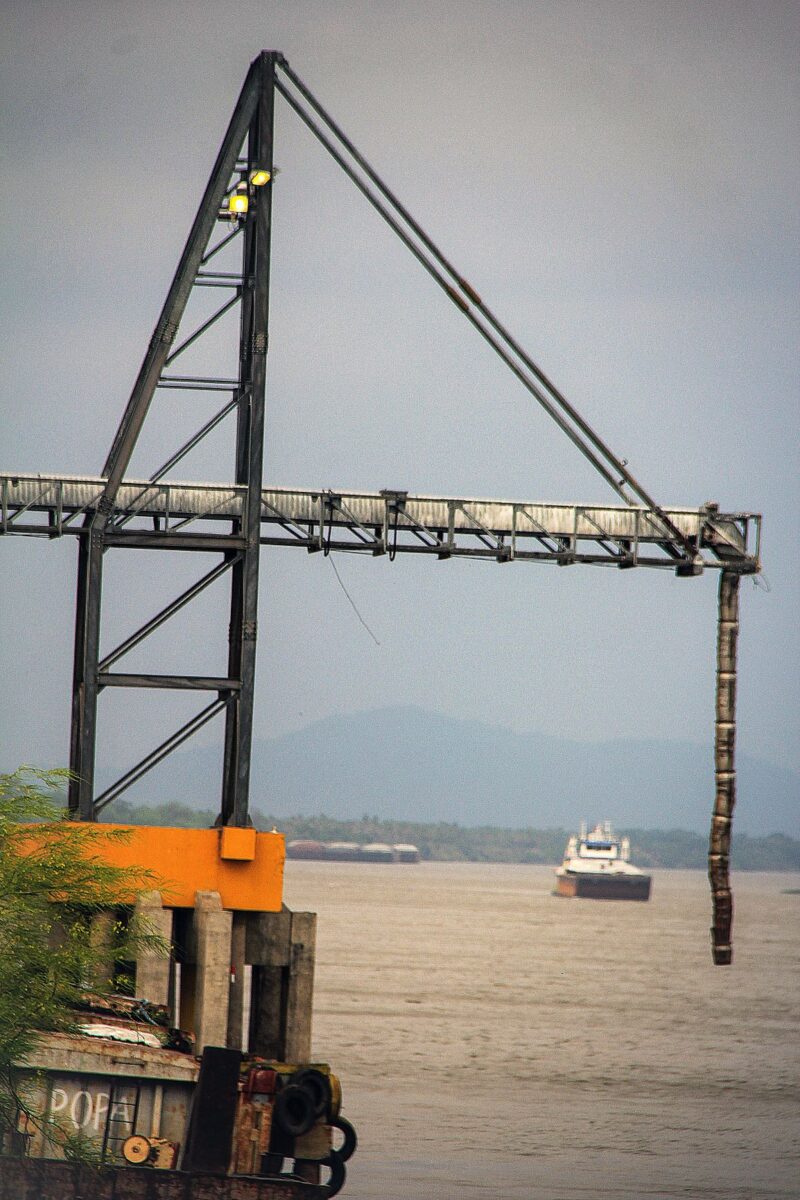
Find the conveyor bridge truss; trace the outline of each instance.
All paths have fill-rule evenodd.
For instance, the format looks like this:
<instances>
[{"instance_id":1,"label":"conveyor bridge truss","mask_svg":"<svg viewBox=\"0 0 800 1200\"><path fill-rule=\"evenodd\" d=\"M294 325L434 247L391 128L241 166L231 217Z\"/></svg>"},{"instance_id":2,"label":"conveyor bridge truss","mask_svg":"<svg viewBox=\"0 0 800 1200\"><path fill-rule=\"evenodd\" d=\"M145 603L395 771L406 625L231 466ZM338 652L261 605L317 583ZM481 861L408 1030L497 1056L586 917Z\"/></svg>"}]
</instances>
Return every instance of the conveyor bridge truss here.
<instances>
[{"instance_id":1,"label":"conveyor bridge truss","mask_svg":"<svg viewBox=\"0 0 800 1200\"><path fill-rule=\"evenodd\" d=\"M720 570L716 746L716 797L708 862L714 900L713 946L715 962L729 962L732 903L728 879L730 830L735 791L734 763L736 651L739 578L759 571L760 516L748 513L720 513L715 503L692 509L660 507L525 351L395 196L278 52L264 50L251 65L123 417L101 473L95 477L0 474L0 533L55 538L74 534L79 544L72 710L70 810L77 819L90 820L218 713L226 716L220 824L248 825L260 546L294 546L312 552L356 551L377 556L415 553L436 557L669 569L688 577L713 567ZM272 208L274 106L276 94L283 98L462 315L623 502L610 506L416 496L393 488L374 493L264 487L262 479ZM100 658L103 555L118 548L218 552L221 561L113 650ZM210 703L98 797L94 783L98 696L113 687L202 690L214 695ZM224 677L127 673L110 668L224 574L231 580L227 672ZM222 395L223 406L146 480L127 479L127 469L152 401L160 391L170 389ZM174 471L183 458L229 415L237 421L233 483L175 483ZM239 310L235 369L208 375L207 358L192 366L205 335L231 310ZM224 295L224 300L178 339L188 302L202 291L205 298Z\"/></svg>"},{"instance_id":2,"label":"conveyor bridge truss","mask_svg":"<svg viewBox=\"0 0 800 1200\"><path fill-rule=\"evenodd\" d=\"M667 529L658 513L645 507L560 504L420 496L386 488L378 493L268 488L261 490L260 545L304 547L308 552L348 551L393 557L398 553L431 554L440 559L458 556L488 558L503 562L516 560L629 567L660 567L698 575L702 569L736 565L742 572L757 569L760 516L746 513L721 514L713 504L697 509L670 509L665 512L671 528ZM106 546L215 551L245 548L244 538L217 527L241 521L247 500L247 488L221 484L126 480L118 489L105 536ZM81 519L101 501L106 481L102 478L29 475L0 475L0 533L22 533L50 538L87 533ZM673 530L678 530L696 551L688 565Z\"/></svg>"}]
</instances>

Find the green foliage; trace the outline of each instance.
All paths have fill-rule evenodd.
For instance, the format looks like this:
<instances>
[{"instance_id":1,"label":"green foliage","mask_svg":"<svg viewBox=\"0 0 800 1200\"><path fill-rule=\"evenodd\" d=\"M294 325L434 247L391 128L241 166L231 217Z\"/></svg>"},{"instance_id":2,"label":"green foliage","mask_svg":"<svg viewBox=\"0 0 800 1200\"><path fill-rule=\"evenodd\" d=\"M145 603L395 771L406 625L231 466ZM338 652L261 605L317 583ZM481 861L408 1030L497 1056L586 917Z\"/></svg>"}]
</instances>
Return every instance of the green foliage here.
<instances>
[{"instance_id":1,"label":"green foliage","mask_svg":"<svg viewBox=\"0 0 800 1200\"><path fill-rule=\"evenodd\" d=\"M50 1128L51 1139L61 1145L62 1152L66 1161L79 1163L84 1167L100 1168L103 1164L102 1144L98 1139L87 1134L80 1130L70 1131L65 1128L61 1129Z\"/></svg>"},{"instance_id":2,"label":"green foliage","mask_svg":"<svg viewBox=\"0 0 800 1200\"><path fill-rule=\"evenodd\" d=\"M426 824L419 822L385 820L365 814L361 819L347 820L325 816L277 817L253 811L254 824L261 829L277 828L290 840L406 842L418 846L423 860L555 864L561 861L568 836L575 831L559 829L511 829L496 827L463 827L453 823ZM632 859L640 867L707 870L708 838L685 830L625 830L632 845ZM779 833L759 838L737 833L734 827L731 862L735 870L800 871L800 841ZM176 827L211 827L217 814L175 802L149 807L118 802L110 819L128 824L169 825Z\"/></svg>"},{"instance_id":3,"label":"green foliage","mask_svg":"<svg viewBox=\"0 0 800 1200\"><path fill-rule=\"evenodd\" d=\"M343 820L324 815L304 817L276 817L256 810L252 814L254 823L259 830L277 828L287 839L306 838L323 841L344 840L362 842L412 843L419 848L423 859L442 861L478 861L548 863L561 861L568 834L562 830L513 830L492 827L468 828L452 823L425 824L407 821L391 821L365 815L359 820ZM216 814L208 810L198 810L172 801L158 806L137 806L125 801L115 805L108 819L128 824L169 825L176 827L208 827L213 826Z\"/></svg>"},{"instance_id":4,"label":"green foliage","mask_svg":"<svg viewBox=\"0 0 800 1200\"><path fill-rule=\"evenodd\" d=\"M68 820L62 806L54 803L68 775L63 771L43 772L23 767L12 775L0 775L0 1127L13 1121L18 1109L27 1110L19 1093L16 1066L24 1062L33 1049L38 1031L74 1029L74 1009L88 986L108 990L113 984L113 962L132 959L140 948L165 953L167 948L148 930L127 920L128 912L119 905L119 896L156 885L148 872L114 867L103 860L103 851L110 841L127 835L96 824Z\"/></svg>"},{"instance_id":5,"label":"green foliage","mask_svg":"<svg viewBox=\"0 0 800 1200\"><path fill-rule=\"evenodd\" d=\"M178 828L207 828L213 826L216 814L209 811L194 809L178 802L167 802L154 806L136 805L128 801L118 800L105 814L108 821L124 824L173 827Z\"/></svg>"}]
</instances>

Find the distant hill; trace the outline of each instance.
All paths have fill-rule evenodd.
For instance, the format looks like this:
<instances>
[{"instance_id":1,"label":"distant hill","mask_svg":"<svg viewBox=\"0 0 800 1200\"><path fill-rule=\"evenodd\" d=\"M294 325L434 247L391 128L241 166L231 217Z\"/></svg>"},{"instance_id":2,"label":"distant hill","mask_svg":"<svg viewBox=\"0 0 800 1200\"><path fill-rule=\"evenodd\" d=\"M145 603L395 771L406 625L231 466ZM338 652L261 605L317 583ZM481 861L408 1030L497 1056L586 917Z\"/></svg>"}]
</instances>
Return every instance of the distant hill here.
<instances>
[{"instance_id":1,"label":"distant hill","mask_svg":"<svg viewBox=\"0 0 800 1200\"><path fill-rule=\"evenodd\" d=\"M714 796L712 746L640 739L585 743L537 734L521 734L479 722L455 719L413 707L399 706L321 720L295 733L254 742L252 770L252 807L280 816L325 814L345 820L364 816L425 823L450 822L466 826L573 829L580 820L610 819L618 829L679 829L706 834ZM738 758L738 800L735 823L738 832L758 837L778 832L795 837L800 833L800 774L741 754ZM215 748L191 748L173 755L157 772L159 797L211 809L219 802L221 753ZM152 803L153 785L148 777L125 799Z\"/></svg>"}]
</instances>

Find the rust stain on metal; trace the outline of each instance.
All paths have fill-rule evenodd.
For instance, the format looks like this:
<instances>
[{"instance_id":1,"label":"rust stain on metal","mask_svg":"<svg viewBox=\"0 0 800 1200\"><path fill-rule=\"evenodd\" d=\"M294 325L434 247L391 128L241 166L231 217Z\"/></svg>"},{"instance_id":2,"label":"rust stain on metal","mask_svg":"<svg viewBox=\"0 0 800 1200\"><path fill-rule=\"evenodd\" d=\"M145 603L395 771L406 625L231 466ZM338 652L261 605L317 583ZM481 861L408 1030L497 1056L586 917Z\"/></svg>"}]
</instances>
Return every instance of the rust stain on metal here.
<instances>
[{"instance_id":1,"label":"rust stain on metal","mask_svg":"<svg viewBox=\"0 0 800 1200\"><path fill-rule=\"evenodd\" d=\"M729 965L732 961L731 933L733 914L733 899L729 877L729 862L732 821L736 795L735 756L737 658L740 574L724 569L720 576L719 591L716 690L715 755L715 803L711 826L708 859L708 870L713 902L712 953L715 965Z\"/></svg>"},{"instance_id":2,"label":"rust stain on metal","mask_svg":"<svg viewBox=\"0 0 800 1200\"><path fill-rule=\"evenodd\" d=\"M0 1174L0 1200L130 1200L324 1200L328 1193L328 1188L293 1180L225 1178L186 1175L180 1172L140 1169L92 1168L76 1164L47 1160L3 1158Z\"/></svg>"}]
</instances>

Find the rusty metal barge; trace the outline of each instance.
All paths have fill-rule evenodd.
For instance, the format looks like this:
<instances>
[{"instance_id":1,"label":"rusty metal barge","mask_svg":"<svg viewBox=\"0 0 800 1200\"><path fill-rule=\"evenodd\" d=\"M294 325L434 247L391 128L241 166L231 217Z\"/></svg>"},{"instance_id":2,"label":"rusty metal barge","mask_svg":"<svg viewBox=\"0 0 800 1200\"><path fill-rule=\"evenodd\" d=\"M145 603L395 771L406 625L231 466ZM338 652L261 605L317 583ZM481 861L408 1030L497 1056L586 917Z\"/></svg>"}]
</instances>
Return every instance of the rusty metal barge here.
<instances>
[{"instance_id":1,"label":"rusty metal barge","mask_svg":"<svg viewBox=\"0 0 800 1200\"><path fill-rule=\"evenodd\" d=\"M41 1033L27 1058L17 1064L18 1113L13 1127L0 1130L0 1179L18 1181L0 1186L0 1200L25 1200L134 1197L167 1199L206 1194L216 1200L275 1200L332 1197L344 1186L347 1162L356 1148L356 1133L341 1113L341 1085L328 1065L311 1057L311 1033L316 931L316 914L290 911L283 903L284 836L233 825L197 830L124 826L125 839L105 839L102 857L117 866L150 863L163 889L119 894L119 910L102 910L92 916L92 935L102 940L107 924L127 913L163 940L161 950L142 945L133 964L132 998L99 991L86 994L68 1033ZM71 1183L72 1159L98 1164L98 1186ZM191 1181L208 1175L217 1180L211 1191L192 1190ZM126 1177L146 1173L139 1189ZM250 1192L238 1187L247 1178Z\"/></svg>"}]
</instances>

